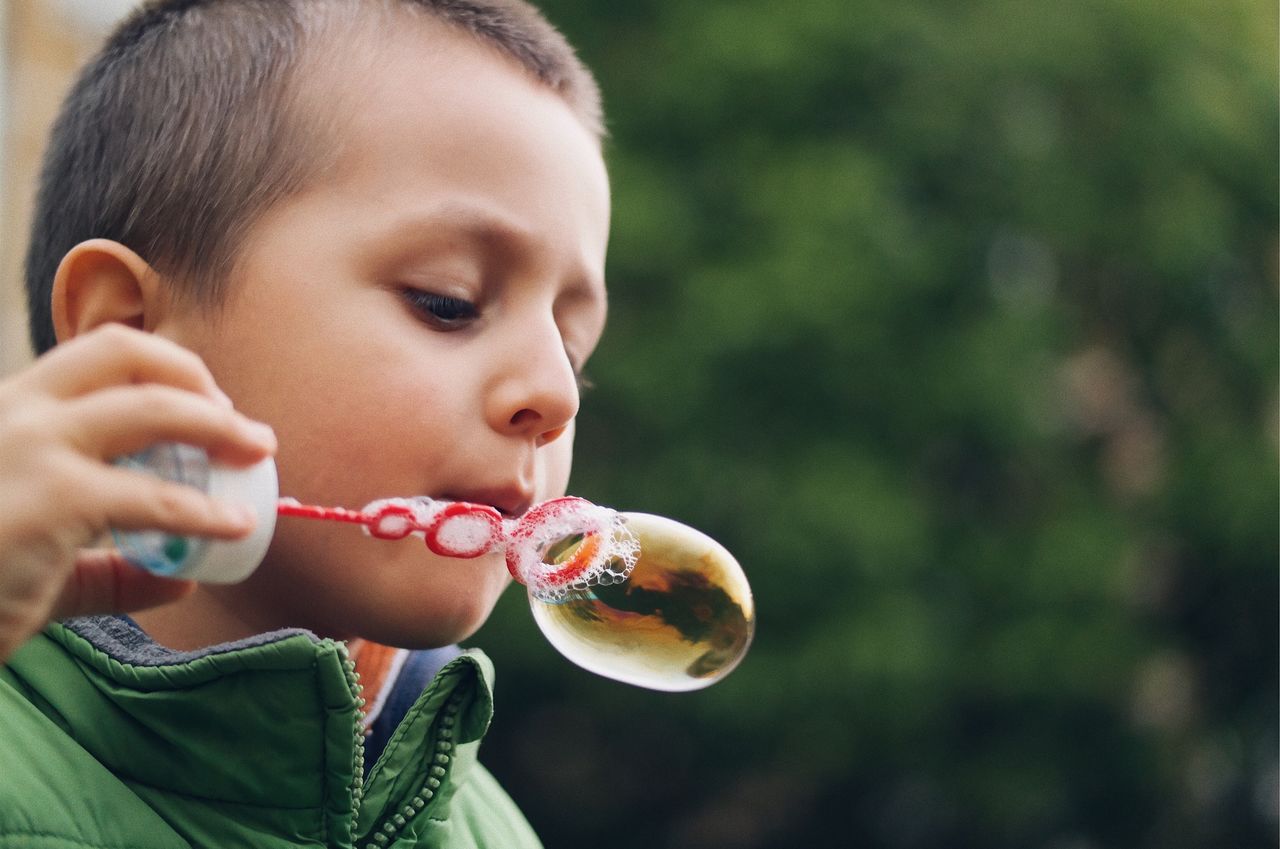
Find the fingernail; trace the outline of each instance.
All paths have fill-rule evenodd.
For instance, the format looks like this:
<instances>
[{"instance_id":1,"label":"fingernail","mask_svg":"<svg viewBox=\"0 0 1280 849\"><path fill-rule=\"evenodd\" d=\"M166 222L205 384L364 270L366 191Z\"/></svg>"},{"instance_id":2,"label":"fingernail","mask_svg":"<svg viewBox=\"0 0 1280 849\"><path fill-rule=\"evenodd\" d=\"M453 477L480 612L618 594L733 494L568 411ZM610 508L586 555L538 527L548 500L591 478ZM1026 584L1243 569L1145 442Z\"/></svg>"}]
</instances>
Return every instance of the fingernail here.
<instances>
[{"instance_id":1,"label":"fingernail","mask_svg":"<svg viewBox=\"0 0 1280 849\"><path fill-rule=\"evenodd\" d=\"M273 429L268 425L264 423L255 421L249 421L249 429L253 439L264 446L274 447L276 443L276 438Z\"/></svg>"}]
</instances>

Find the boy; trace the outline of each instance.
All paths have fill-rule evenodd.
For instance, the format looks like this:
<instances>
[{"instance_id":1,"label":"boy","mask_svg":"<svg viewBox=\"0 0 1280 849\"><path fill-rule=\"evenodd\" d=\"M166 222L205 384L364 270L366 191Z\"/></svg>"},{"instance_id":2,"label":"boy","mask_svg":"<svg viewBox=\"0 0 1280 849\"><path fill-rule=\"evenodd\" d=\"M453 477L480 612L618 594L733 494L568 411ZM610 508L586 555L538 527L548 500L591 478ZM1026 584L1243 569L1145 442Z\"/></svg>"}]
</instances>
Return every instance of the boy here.
<instances>
[{"instance_id":1,"label":"boy","mask_svg":"<svg viewBox=\"0 0 1280 849\"><path fill-rule=\"evenodd\" d=\"M47 156L27 270L36 349L58 347L0 387L0 650L10 658L0 672L0 847L531 846L537 839L497 785L473 760L490 712L490 664L475 651L449 661L413 705L389 685L361 695L343 639L386 661L382 644L420 650L462 640L483 622L508 580L500 555L464 560L435 557L416 540L372 541L348 527L282 519L263 565L242 585L195 587L139 575L112 554L81 550L109 527L145 527L231 538L247 533L252 519L191 491L114 468L110 459L164 439L194 443L235 465L275 452L282 492L308 502L358 507L379 497L420 495L488 503L510 516L566 490L580 370L603 332L609 200L595 84L560 36L520 0L169 0L148 5L121 27L69 96ZM382 706L381 756L362 745L363 698ZM151 607L130 617L79 617L39 630L49 618ZM399 665L380 662L376 674L391 679Z\"/></svg>"}]
</instances>

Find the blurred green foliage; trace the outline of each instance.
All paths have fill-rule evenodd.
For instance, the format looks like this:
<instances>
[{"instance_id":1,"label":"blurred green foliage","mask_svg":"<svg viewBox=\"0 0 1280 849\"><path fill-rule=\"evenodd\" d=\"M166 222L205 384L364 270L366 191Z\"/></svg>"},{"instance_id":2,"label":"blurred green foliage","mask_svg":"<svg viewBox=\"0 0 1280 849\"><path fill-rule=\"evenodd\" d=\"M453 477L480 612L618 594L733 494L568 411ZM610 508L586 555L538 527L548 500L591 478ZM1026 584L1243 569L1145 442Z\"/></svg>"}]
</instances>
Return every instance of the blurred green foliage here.
<instances>
[{"instance_id":1,"label":"blurred green foliage","mask_svg":"<svg viewBox=\"0 0 1280 849\"><path fill-rule=\"evenodd\" d=\"M698 694L666 695L630 689L574 669L544 644L515 589L477 639L499 662L498 716L484 753L551 847L1231 847L1276 846L1277 808L1277 7L1257 0L912 3L637 0L626 4L557 0L543 4L601 78L610 117L615 216L610 265L612 325L590 371L598 386L584 400L574 492L613 506L671 515L711 533L740 557L756 590L759 620L753 652L726 681Z\"/></svg>"}]
</instances>

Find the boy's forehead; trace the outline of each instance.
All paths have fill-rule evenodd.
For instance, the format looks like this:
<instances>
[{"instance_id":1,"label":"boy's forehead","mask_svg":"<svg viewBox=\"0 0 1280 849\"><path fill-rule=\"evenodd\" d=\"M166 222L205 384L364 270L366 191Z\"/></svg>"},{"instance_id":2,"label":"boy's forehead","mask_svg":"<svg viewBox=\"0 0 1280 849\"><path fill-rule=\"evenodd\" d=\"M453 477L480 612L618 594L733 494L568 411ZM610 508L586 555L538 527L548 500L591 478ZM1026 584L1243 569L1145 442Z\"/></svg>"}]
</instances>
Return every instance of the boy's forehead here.
<instances>
[{"instance_id":1,"label":"boy's forehead","mask_svg":"<svg viewBox=\"0 0 1280 849\"><path fill-rule=\"evenodd\" d=\"M557 246L577 254L582 277L590 287L603 291L603 263L610 218L608 179L598 138L584 126L567 102L512 59L454 27L422 15L401 13L381 26L357 26L331 32L324 37L339 40L347 53L361 58L341 69L325 62L326 50L313 52L313 71L304 75L306 107L324 110L321 123L330 125L333 142L329 160L307 190L347 193L354 208L365 207L372 196L382 201L372 219L359 221L357 229L382 225L403 232L422 232L442 215L492 247ZM549 203L556 206L550 229L542 211Z\"/></svg>"},{"instance_id":2,"label":"boy's forehead","mask_svg":"<svg viewBox=\"0 0 1280 849\"><path fill-rule=\"evenodd\" d=\"M463 168L467 153L490 142L527 140L529 147L556 145L559 158L573 158L591 166L608 189L600 143L556 92L533 77L513 60L470 36L444 24L426 19L388 33L378 44L375 58L363 73L349 76L342 105L349 136L342 152L360 156L356 140L374 143L404 141L391 138L391 133L413 131L425 154L431 145L447 147L456 157L451 164Z\"/></svg>"},{"instance_id":3,"label":"boy's forehead","mask_svg":"<svg viewBox=\"0 0 1280 849\"><path fill-rule=\"evenodd\" d=\"M568 101L509 56L475 36L400 2L379 7L389 10L370 20L349 21L347 26L329 27L316 41L303 77L304 99L324 113L323 122L339 133L339 154L349 151L350 133L361 129L378 132L376 124L386 117L380 113L427 102L442 108L487 104L495 97L495 80L505 96L554 103L558 110L575 115ZM590 141L591 158L602 158L601 143L595 132L580 120L576 121ZM336 54L352 58L340 64L331 60Z\"/></svg>"},{"instance_id":4,"label":"boy's forehead","mask_svg":"<svg viewBox=\"0 0 1280 849\"><path fill-rule=\"evenodd\" d=\"M303 74L313 93L325 99L347 94L347 103L334 105L358 112L367 102L367 95L376 89L387 90L404 98L430 96L433 91L449 91L464 97L473 87L467 84L477 72L496 73L525 81L532 96L559 96L512 57L460 27L413 8L411 3L399 2L373 5L381 13L365 17L346 19L317 28L317 36L312 40L309 67Z\"/></svg>"}]
</instances>

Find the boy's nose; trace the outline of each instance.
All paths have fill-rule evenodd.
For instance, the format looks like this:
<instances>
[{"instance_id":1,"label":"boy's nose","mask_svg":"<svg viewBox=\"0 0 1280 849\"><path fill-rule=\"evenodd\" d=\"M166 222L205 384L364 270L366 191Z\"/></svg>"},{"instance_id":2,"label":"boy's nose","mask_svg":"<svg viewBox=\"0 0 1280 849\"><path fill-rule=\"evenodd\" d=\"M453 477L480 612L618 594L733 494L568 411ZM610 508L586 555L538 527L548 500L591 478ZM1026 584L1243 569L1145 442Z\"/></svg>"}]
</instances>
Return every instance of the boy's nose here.
<instances>
[{"instance_id":1,"label":"boy's nose","mask_svg":"<svg viewBox=\"0 0 1280 849\"><path fill-rule=\"evenodd\" d=\"M492 426L501 432L533 439L539 447L559 437L578 412L579 394L576 376L557 330L551 333L545 331L523 335L522 344L512 346L512 351L505 359L507 365L490 395L488 415Z\"/></svg>"}]
</instances>

